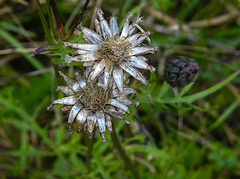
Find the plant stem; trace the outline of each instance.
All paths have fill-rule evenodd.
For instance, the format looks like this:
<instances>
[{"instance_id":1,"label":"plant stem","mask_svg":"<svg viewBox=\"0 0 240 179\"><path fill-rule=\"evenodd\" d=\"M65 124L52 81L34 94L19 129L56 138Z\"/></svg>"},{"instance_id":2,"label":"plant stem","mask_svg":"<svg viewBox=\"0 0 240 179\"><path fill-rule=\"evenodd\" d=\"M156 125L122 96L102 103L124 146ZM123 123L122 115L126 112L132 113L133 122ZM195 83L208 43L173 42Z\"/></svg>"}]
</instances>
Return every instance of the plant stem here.
<instances>
[{"instance_id":1,"label":"plant stem","mask_svg":"<svg viewBox=\"0 0 240 179\"><path fill-rule=\"evenodd\" d=\"M39 0L34 0L38 10L39 16L41 20L45 35L49 45L55 44L54 43L51 38L50 31L46 20L44 15L43 11L39 2Z\"/></svg>"},{"instance_id":2,"label":"plant stem","mask_svg":"<svg viewBox=\"0 0 240 179\"><path fill-rule=\"evenodd\" d=\"M114 146L117 150L127 167L128 168L129 168L136 179L140 179L139 174L136 169L133 163L129 157L126 153L125 149L123 148L119 139L117 136L116 132L115 131L114 125L111 127L113 127L113 131L111 135L111 138Z\"/></svg>"},{"instance_id":3,"label":"plant stem","mask_svg":"<svg viewBox=\"0 0 240 179\"><path fill-rule=\"evenodd\" d=\"M87 169L89 174L92 170L91 165L92 154L93 148L93 147L95 140L94 136L95 138L95 129L93 132L93 137L89 139L88 146L87 156L86 163Z\"/></svg>"}]
</instances>

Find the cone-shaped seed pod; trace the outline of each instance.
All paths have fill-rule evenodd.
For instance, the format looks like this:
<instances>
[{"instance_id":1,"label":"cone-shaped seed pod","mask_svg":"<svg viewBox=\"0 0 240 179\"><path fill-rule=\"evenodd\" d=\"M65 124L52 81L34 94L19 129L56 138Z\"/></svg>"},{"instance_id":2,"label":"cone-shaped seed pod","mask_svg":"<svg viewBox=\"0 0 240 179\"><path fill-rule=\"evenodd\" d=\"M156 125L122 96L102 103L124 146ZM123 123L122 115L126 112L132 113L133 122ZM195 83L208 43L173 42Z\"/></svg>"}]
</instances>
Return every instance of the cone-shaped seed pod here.
<instances>
[{"instance_id":1,"label":"cone-shaped seed pod","mask_svg":"<svg viewBox=\"0 0 240 179\"><path fill-rule=\"evenodd\" d=\"M166 66L164 70L164 76L166 81L173 87L183 87L187 85L194 80L194 78L198 70L198 65L193 59L181 56L177 58L170 61Z\"/></svg>"}]
</instances>

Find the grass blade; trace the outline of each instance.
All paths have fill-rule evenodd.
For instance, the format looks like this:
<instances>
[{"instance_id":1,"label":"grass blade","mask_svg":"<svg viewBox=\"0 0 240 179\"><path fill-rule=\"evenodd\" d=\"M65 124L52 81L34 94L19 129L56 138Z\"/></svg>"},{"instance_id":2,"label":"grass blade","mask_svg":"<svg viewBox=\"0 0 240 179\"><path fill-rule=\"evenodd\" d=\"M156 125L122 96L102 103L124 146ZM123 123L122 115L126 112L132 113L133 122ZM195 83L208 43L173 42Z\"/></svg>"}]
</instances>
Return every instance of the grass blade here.
<instances>
[{"instance_id":1,"label":"grass blade","mask_svg":"<svg viewBox=\"0 0 240 179\"><path fill-rule=\"evenodd\" d=\"M224 122L234 111L240 103L240 97L238 98L237 98L235 102L230 105L222 114L209 128L209 130L212 130L216 128Z\"/></svg>"},{"instance_id":2,"label":"grass blade","mask_svg":"<svg viewBox=\"0 0 240 179\"><path fill-rule=\"evenodd\" d=\"M38 10L39 15L41 20L45 35L46 35L46 38L49 44L50 45L54 44L54 43L51 38L50 31L46 20L42 9L40 5L39 0L34 0Z\"/></svg>"},{"instance_id":3,"label":"grass blade","mask_svg":"<svg viewBox=\"0 0 240 179\"><path fill-rule=\"evenodd\" d=\"M1 37L7 42L14 47L20 49L24 49L24 48L18 40L16 39L10 34L4 30L0 28L0 37ZM29 63L37 69L40 70L44 68L44 66L38 61L39 60L33 57L29 58L29 53L23 52L25 53L21 53L25 58L25 59L29 61Z\"/></svg>"}]
</instances>

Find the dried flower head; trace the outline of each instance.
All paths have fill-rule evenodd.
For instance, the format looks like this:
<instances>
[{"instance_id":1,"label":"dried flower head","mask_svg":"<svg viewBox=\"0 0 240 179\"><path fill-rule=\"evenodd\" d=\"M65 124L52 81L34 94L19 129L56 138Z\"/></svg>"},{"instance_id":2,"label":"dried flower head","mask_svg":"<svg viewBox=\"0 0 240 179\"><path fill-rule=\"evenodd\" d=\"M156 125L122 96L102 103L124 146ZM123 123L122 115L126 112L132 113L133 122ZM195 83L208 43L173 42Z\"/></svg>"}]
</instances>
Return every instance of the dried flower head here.
<instances>
[{"instance_id":1,"label":"dried flower head","mask_svg":"<svg viewBox=\"0 0 240 179\"><path fill-rule=\"evenodd\" d=\"M109 82L112 77L121 93L123 93L123 86L124 74L125 72L129 74L144 84L147 84L147 81L137 68L150 70L152 73L155 69L155 68L147 64L147 59L143 55L148 53L152 53L158 49L155 47L149 47L141 43L146 39L150 42L149 36L151 32L145 32L138 24L141 20L140 16L130 24L129 20L132 15L130 12L126 18L125 23L122 29L120 31L117 22L116 17L111 17L110 22L110 26L104 18L102 10L98 9L97 11L98 19L95 19L95 28L96 32L80 25L78 27L81 31L85 40L88 44L83 44L66 42L64 46L69 46L76 49L76 56L67 56L66 62L79 61L84 62L83 66L88 67L92 67L91 72L89 76L88 81L93 81L97 77L104 72L104 87L108 89ZM133 32L138 29L140 32L133 34Z\"/></svg>"},{"instance_id":2,"label":"dried flower head","mask_svg":"<svg viewBox=\"0 0 240 179\"><path fill-rule=\"evenodd\" d=\"M164 70L164 77L167 82L168 83L173 87L183 87L187 85L193 81L198 71L198 65L195 60L187 57L181 56L179 57L174 59L167 63L167 64Z\"/></svg>"},{"instance_id":3,"label":"dried flower head","mask_svg":"<svg viewBox=\"0 0 240 179\"><path fill-rule=\"evenodd\" d=\"M73 133L73 126L72 124L76 118L77 126L77 132L81 133L82 129L87 130L91 138L95 126L98 127L103 141L104 142L106 141L105 137L106 125L110 133L112 130L112 118L115 117L119 119L124 120L129 123L122 115L130 113L127 105L138 105L138 103L131 100L127 98L127 95L135 93L134 89L128 88L123 88L124 94L123 96L117 88L109 90L104 89L103 75L93 82L89 83L86 81L86 77L88 77L88 74L86 70L85 76L81 76L76 72L76 80L71 78L67 76L61 72L59 72L65 81L68 86L58 86L56 90L63 92L67 97L55 100L48 108L49 111L52 107L57 104L63 104L60 111L70 111L68 118L69 127L70 133Z\"/></svg>"}]
</instances>

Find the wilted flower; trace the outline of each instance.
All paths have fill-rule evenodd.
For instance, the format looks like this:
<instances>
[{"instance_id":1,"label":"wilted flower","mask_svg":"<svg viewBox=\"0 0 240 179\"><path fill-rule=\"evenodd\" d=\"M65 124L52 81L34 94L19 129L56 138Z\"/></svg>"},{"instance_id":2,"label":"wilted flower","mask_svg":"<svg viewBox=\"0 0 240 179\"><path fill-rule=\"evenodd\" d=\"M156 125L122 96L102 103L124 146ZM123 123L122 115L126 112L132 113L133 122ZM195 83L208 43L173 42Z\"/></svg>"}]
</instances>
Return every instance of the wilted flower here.
<instances>
[{"instance_id":1,"label":"wilted flower","mask_svg":"<svg viewBox=\"0 0 240 179\"><path fill-rule=\"evenodd\" d=\"M97 79L90 83L86 82L86 77L88 77L88 73L89 72L85 71L85 76L81 76L76 72L76 80L71 78L67 76L61 72L59 72L65 81L68 86L58 86L56 90L63 92L67 97L55 100L48 108L49 111L52 107L57 104L63 104L60 111L70 111L68 118L69 127L70 133L73 133L72 129L73 125L72 124L76 118L77 126L77 132L81 133L82 129L87 130L91 138L95 126L98 127L103 141L104 142L106 141L105 137L106 125L110 133L112 130L112 118L115 117L119 119L124 120L129 123L122 115L130 113L127 105L138 105L138 103L131 100L127 98L127 95L135 93L134 89L128 88L123 88L124 94L125 95L121 94L117 88L111 88L107 89L103 88L104 84L104 76L102 75Z\"/></svg>"},{"instance_id":2,"label":"wilted flower","mask_svg":"<svg viewBox=\"0 0 240 179\"><path fill-rule=\"evenodd\" d=\"M104 18L102 10L98 9L97 11L98 19L95 19L95 28L96 32L80 25L78 27L81 31L85 40L88 44L84 44L65 42L65 46L69 46L78 49L75 53L78 55L74 56L67 56L66 62L79 61L84 62L82 66L88 67L92 67L89 77L87 81L93 81L97 77L104 72L104 88L108 88L109 82L112 77L121 93L123 93L123 86L124 74L125 72L129 74L144 84L147 84L147 81L137 68L143 69L147 69L153 72L155 68L147 64L147 59L143 55L148 53L152 53L158 49L155 47L149 47L141 43L146 39L150 42L149 36L151 32L145 32L138 24L141 20L140 16L134 21L130 25L129 20L132 14L128 14L126 18L125 23L122 29L120 31L117 22L116 17L111 17L110 22L110 26ZM134 34L133 33L137 29L141 32Z\"/></svg>"}]
</instances>

